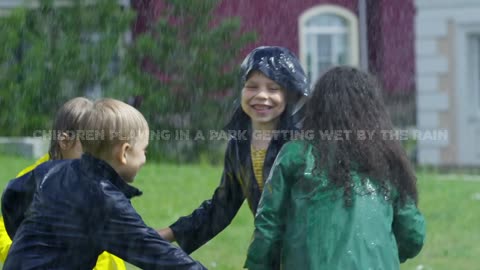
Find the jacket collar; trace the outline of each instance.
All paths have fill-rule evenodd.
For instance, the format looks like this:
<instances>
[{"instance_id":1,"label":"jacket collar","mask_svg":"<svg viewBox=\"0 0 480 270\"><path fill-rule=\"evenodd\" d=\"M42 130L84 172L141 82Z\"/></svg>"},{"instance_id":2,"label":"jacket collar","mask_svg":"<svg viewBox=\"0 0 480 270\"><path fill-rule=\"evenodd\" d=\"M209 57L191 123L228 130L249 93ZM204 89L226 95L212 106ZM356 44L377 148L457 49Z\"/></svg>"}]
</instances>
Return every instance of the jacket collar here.
<instances>
[{"instance_id":1,"label":"jacket collar","mask_svg":"<svg viewBox=\"0 0 480 270\"><path fill-rule=\"evenodd\" d=\"M251 131L250 124L247 134L246 139L240 139L232 135L231 143L236 144L236 149L232 158L234 161L236 158L239 167L243 172L244 179L256 179L253 170L250 147L251 141ZM272 167L276 157L282 146L291 139L289 136L285 137L283 136L274 136L267 149L262 171L264 181L266 180ZM261 192L256 181L249 181L243 183L247 186L247 195L250 208L255 215L257 208L261 196Z\"/></svg>"},{"instance_id":2,"label":"jacket collar","mask_svg":"<svg viewBox=\"0 0 480 270\"><path fill-rule=\"evenodd\" d=\"M117 172L106 162L91 155L91 154L86 153L82 155L80 162L80 166L86 174L91 176L105 178L107 179L116 187L129 199L133 197L142 195L141 191L125 182Z\"/></svg>"}]
</instances>

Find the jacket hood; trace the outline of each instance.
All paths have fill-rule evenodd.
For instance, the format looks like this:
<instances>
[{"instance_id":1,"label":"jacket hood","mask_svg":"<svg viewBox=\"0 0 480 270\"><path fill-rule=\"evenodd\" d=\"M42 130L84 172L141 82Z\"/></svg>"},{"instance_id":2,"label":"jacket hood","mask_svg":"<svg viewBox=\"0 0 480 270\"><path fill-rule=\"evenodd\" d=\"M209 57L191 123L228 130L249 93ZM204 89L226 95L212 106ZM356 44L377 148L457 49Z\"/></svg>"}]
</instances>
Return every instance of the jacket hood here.
<instances>
[{"instance_id":1,"label":"jacket hood","mask_svg":"<svg viewBox=\"0 0 480 270\"><path fill-rule=\"evenodd\" d=\"M243 86L252 71L260 71L270 79L274 81L291 94L287 94L287 107L281 117L279 129L290 129L294 127L300 128L303 117L303 106L311 91L310 85L306 75L297 57L291 51L284 47L274 46L262 46L256 48L249 53L243 61L240 68L241 72L240 85ZM224 129L231 130L244 130L249 128L250 118L243 111L240 104L240 98L234 103L234 112L230 120Z\"/></svg>"},{"instance_id":2,"label":"jacket hood","mask_svg":"<svg viewBox=\"0 0 480 270\"><path fill-rule=\"evenodd\" d=\"M301 95L306 96L310 95L310 89L307 77L296 56L290 51L287 48L275 46L262 46L256 48L250 53L245 58L241 65L241 80L242 84L246 82L250 73L257 70L261 72L266 76L277 83L288 91L292 91Z\"/></svg>"}]
</instances>

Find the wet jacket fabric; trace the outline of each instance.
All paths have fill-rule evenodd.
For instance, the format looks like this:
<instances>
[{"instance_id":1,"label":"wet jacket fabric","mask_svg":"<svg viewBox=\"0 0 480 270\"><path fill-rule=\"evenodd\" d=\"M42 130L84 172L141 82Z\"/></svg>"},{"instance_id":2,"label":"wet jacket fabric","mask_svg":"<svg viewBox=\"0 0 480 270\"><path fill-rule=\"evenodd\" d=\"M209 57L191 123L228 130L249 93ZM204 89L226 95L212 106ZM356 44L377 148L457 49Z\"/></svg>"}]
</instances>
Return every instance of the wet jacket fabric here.
<instances>
[{"instance_id":1,"label":"wet jacket fabric","mask_svg":"<svg viewBox=\"0 0 480 270\"><path fill-rule=\"evenodd\" d=\"M107 251L143 269L185 269L196 270L205 268L182 251L161 238L153 229L147 227L130 203L130 199L141 194L139 190L123 181L117 173L107 163L85 153L81 159L75 160L46 162L35 169L38 175L34 179L36 190L31 204L20 227L16 230L12 245L3 269L7 270L40 269L92 269L95 265L97 258L103 251Z\"/></svg>"},{"instance_id":2,"label":"wet jacket fabric","mask_svg":"<svg viewBox=\"0 0 480 270\"><path fill-rule=\"evenodd\" d=\"M191 215L183 217L170 226L175 235L176 240L182 249L188 253L191 253L211 239L229 225L246 199L252 213L255 214L261 194L258 184L254 175L251 159L250 146L250 139L242 139L235 137L228 142L224 162L224 168L219 186L216 189L211 199L204 201ZM284 138L280 137L273 140L267 150L263 168L263 180L267 178L276 156L282 146L286 141Z\"/></svg>"},{"instance_id":3,"label":"wet jacket fabric","mask_svg":"<svg viewBox=\"0 0 480 270\"><path fill-rule=\"evenodd\" d=\"M249 53L241 64L241 82L244 83L248 78L249 74L253 71L259 71L272 80L279 84L282 88L296 93L302 96L308 96L310 93L310 89L308 80L298 59L291 51L286 48L277 46L261 46L256 48Z\"/></svg>"},{"instance_id":4,"label":"wet jacket fabric","mask_svg":"<svg viewBox=\"0 0 480 270\"><path fill-rule=\"evenodd\" d=\"M31 203L36 186L35 181L35 175L38 179L42 179L43 177L37 174L45 174L48 170L40 168L36 171L32 171L43 163L50 160L49 154L45 154L33 164L25 168L17 174L17 178L9 183L3 194L6 199L4 200L5 204L2 203L2 211L3 215L0 219L0 261L4 263L12 242L11 240L24 217L24 214ZM125 270L126 268L124 261L116 256L107 252L103 252L98 258L94 270ZM49 168L52 164L46 164L44 168ZM7 232L6 226L9 226L10 236ZM7 225L4 221L3 216L5 216L7 220Z\"/></svg>"},{"instance_id":5,"label":"wet jacket fabric","mask_svg":"<svg viewBox=\"0 0 480 270\"><path fill-rule=\"evenodd\" d=\"M27 173L31 172L34 169L41 164L50 160L51 160L50 155L48 152L47 154L45 154L37 160L36 160L34 164L28 166L19 172L16 177L20 177Z\"/></svg>"},{"instance_id":6,"label":"wet jacket fabric","mask_svg":"<svg viewBox=\"0 0 480 270\"><path fill-rule=\"evenodd\" d=\"M2 213L4 221L4 225L10 239L13 239L18 228L25 217L25 214L31 203L37 186L36 180L40 180L47 174L48 170L55 165L60 164L67 161L63 160L48 161L48 160L32 168L28 172L24 170L18 174L19 177L9 182L6 188L3 192L2 199Z\"/></svg>"},{"instance_id":7,"label":"wet jacket fabric","mask_svg":"<svg viewBox=\"0 0 480 270\"><path fill-rule=\"evenodd\" d=\"M272 252L274 246L281 245L282 251L280 256L282 268L286 270L355 269L399 269L399 263L416 256L422 248L425 235L425 221L412 199L402 204L396 191L391 188L390 197L386 199L373 180L366 178L363 184L360 175L352 173L353 186L352 205L345 208L343 196L343 189L330 187L326 173L315 171L315 159L318 155L312 145L301 142L290 142L280 151L264 188L263 196L258 208L255 223L254 239L249 248L245 267L251 270L269 270L269 264L277 255Z\"/></svg>"}]
</instances>

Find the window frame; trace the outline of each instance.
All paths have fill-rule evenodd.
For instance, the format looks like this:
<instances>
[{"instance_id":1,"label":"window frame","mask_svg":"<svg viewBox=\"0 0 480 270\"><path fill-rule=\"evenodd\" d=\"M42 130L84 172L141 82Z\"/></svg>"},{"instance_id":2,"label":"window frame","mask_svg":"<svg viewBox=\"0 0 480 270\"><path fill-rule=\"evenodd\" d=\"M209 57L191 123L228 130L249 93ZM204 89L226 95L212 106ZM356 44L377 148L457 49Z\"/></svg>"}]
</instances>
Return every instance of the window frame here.
<instances>
[{"instance_id":1,"label":"window frame","mask_svg":"<svg viewBox=\"0 0 480 270\"><path fill-rule=\"evenodd\" d=\"M354 66L359 66L359 29L357 16L347 9L336 5L317 5L303 12L298 19L299 39L299 57L302 65L307 73L309 72L307 64L307 35L310 31L306 24L308 20L316 16L323 15L332 15L337 16L343 19L347 22L347 34L348 58L344 64ZM314 83L317 78L318 74L312 74L312 78L308 78ZM318 27L326 29L331 27Z\"/></svg>"}]
</instances>

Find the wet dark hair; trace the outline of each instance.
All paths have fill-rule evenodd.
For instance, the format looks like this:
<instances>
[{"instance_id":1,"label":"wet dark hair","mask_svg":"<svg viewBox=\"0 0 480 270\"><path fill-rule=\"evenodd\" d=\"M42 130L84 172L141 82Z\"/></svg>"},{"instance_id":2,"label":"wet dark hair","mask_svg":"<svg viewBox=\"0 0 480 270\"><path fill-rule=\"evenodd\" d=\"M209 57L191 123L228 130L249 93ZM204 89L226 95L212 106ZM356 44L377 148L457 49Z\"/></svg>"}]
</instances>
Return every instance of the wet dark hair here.
<instances>
[{"instance_id":1,"label":"wet dark hair","mask_svg":"<svg viewBox=\"0 0 480 270\"><path fill-rule=\"evenodd\" d=\"M75 132L80 129L80 121L83 116L92 106L93 102L86 98L82 97L77 97L68 101L61 106L57 112L54 119L52 129L52 133L49 150L49 156L51 160L58 160L63 159L59 143L59 137L63 131L69 136L69 140L75 140Z\"/></svg>"},{"instance_id":2,"label":"wet dark hair","mask_svg":"<svg viewBox=\"0 0 480 270\"><path fill-rule=\"evenodd\" d=\"M279 123L278 130L289 130L295 128L303 119L303 109L300 110L302 98L308 96L311 90L305 73L297 57L291 51L286 48L277 46L261 46L252 50L243 61L240 68L240 85L243 89L244 84L252 73L256 71L260 72L273 81L280 85L286 92L286 101L287 105L285 111L281 114ZM234 106L234 111L230 120L224 129L229 130L245 130L250 128L250 117L242 110L239 99Z\"/></svg>"},{"instance_id":3,"label":"wet dark hair","mask_svg":"<svg viewBox=\"0 0 480 270\"><path fill-rule=\"evenodd\" d=\"M317 136L319 131L351 131L350 137L339 140L326 140L316 136L312 143L318 151L319 157L316 162L316 166L327 173L333 187L343 187L346 206L351 204L353 187L351 172L356 170L365 182L367 177L379 185L386 198L391 198L392 186L398 191L402 204L409 198L413 199L416 203L418 199L414 170L398 138L383 137L386 131L393 131L393 125L380 96L380 88L376 80L367 73L352 67L340 66L327 71L317 82L312 95L306 106L304 130L314 130ZM358 137L359 132L364 131L374 132L371 138Z\"/></svg>"}]
</instances>

